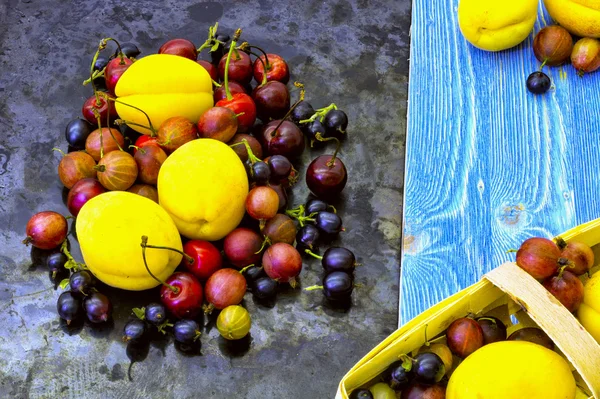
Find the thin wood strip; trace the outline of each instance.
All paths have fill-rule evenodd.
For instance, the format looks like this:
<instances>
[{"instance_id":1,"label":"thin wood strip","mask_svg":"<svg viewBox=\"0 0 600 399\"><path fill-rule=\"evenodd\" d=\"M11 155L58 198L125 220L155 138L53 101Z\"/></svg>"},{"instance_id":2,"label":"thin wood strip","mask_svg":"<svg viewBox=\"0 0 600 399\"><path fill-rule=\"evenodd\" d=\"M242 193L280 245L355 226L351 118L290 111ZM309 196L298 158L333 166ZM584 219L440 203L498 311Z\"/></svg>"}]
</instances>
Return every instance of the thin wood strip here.
<instances>
[{"instance_id":1,"label":"thin wood strip","mask_svg":"<svg viewBox=\"0 0 600 399\"><path fill-rule=\"evenodd\" d=\"M548 335L560 349L579 373L595 397L600 399L600 346L571 313L551 294L538 282L513 262L507 262L483 276L506 293L524 308L528 314Z\"/></svg>"}]
</instances>

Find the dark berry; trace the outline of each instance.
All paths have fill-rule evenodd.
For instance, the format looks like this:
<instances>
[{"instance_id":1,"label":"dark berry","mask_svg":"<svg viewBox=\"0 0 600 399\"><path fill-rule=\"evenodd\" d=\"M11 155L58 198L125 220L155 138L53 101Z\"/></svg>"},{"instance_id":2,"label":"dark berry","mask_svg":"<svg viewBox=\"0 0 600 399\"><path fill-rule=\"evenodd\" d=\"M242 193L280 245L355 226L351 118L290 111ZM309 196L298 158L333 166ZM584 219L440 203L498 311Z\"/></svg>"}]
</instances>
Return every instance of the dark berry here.
<instances>
[{"instance_id":1,"label":"dark berry","mask_svg":"<svg viewBox=\"0 0 600 399\"><path fill-rule=\"evenodd\" d=\"M251 283L252 283L259 278L262 277L266 276L266 274L263 267L256 266L252 266L245 270L243 274L245 277L249 286L251 287Z\"/></svg>"},{"instance_id":2,"label":"dark berry","mask_svg":"<svg viewBox=\"0 0 600 399\"><path fill-rule=\"evenodd\" d=\"M372 399L374 398L370 390L366 389L359 389L352 392L349 397L351 399Z\"/></svg>"},{"instance_id":3,"label":"dark berry","mask_svg":"<svg viewBox=\"0 0 600 399\"><path fill-rule=\"evenodd\" d=\"M340 271L352 274L354 271L356 265L356 261L354 253L346 248L342 247L330 247L323 253L322 264L326 272Z\"/></svg>"},{"instance_id":4,"label":"dark berry","mask_svg":"<svg viewBox=\"0 0 600 399\"><path fill-rule=\"evenodd\" d=\"M290 174L292 170L293 166L287 157L280 155L274 155L269 158L268 163L270 170L270 175L271 179L274 183L278 183L287 178Z\"/></svg>"},{"instance_id":5,"label":"dark berry","mask_svg":"<svg viewBox=\"0 0 600 399\"><path fill-rule=\"evenodd\" d=\"M258 185L265 185L269 180L271 174L269 165L261 161L253 163L251 167L251 172L252 180Z\"/></svg>"},{"instance_id":6,"label":"dark berry","mask_svg":"<svg viewBox=\"0 0 600 399\"><path fill-rule=\"evenodd\" d=\"M317 137L317 135L322 138L327 137L327 135L325 127L318 119L312 122L309 122L305 125L303 130L307 138L311 141L311 145L314 145L315 142L320 142Z\"/></svg>"},{"instance_id":7,"label":"dark berry","mask_svg":"<svg viewBox=\"0 0 600 399\"><path fill-rule=\"evenodd\" d=\"M187 344L193 343L195 341L200 337L200 330L199 326L197 322L192 320L183 319L176 322L173 327L173 332L175 340L182 343Z\"/></svg>"},{"instance_id":8,"label":"dark berry","mask_svg":"<svg viewBox=\"0 0 600 399\"><path fill-rule=\"evenodd\" d=\"M137 46L133 43L128 42L126 43L122 43L120 44L122 53L127 57L132 58L134 58L138 56L141 52ZM118 56L118 48L114 53L112 58L114 58Z\"/></svg>"},{"instance_id":9,"label":"dark berry","mask_svg":"<svg viewBox=\"0 0 600 399\"><path fill-rule=\"evenodd\" d=\"M143 320L137 319L133 319L126 323L123 330L123 336L122 340L125 342L133 341L137 341L141 340L144 336L146 331L146 324Z\"/></svg>"},{"instance_id":10,"label":"dark berry","mask_svg":"<svg viewBox=\"0 0 600 399\"><path fill-rule=\"evenodd\" d=\"M437 354L430 352L424 352L415 356L414 367L415 378L417 382L428 384L434 384L440 381L445 374L445 366L442 360Z\"/></svg>"},{"instance_id":11,"label":"dark berry","mask_svg":"<svg viewBox=\"0 0 600 399\"><path fill-rule=\"evenodd\" d=\"M49 270L54 274L64 269L65 264L68 260L67 256L61 252L56 252L49 254L46 260L46 264Z\"/></svg>"},{"instance_id":12,"label":"dark berry","mask_svg":"<svg viewBox=\"0 0 600 399\"><path fill-rule=\"evenodd\" d=\"M64 291L59 297L57 303L57 309L59 316L63 319L69 324L79 316L81 308L81 301L74 295L69 291Z\"/></svg>"},{"instance_id":13,"label":"dark berry","mask_svg":"<svg viewBox=\"0 0 600 399\"><path fill-rule=\"evenodd\" d=\"M316 247L320 236L319 229L315 226L311 224L307 224L299 229L296 238L296 246L298 250L303 254L306 249L313 251Z\"/></svg>"},{"instance_id":14,"label":"dark berry","mask_svg":"<svg viewBox=\"0 0 600 399\"><path fill-rule=\"evenodd\" d=\"M549 90L551 86L551 82L549 77L545 73L537 71L529 75L527 82L527 88L531 93L536 94L544 94Z\"/></svg>"},{"instance_id":15,"label":"dark berry","mask_svg":"<svg viewBox=\"0 0 600 399\"><path fill-rule=\"evenodd\" d=\"M100 71L106 67L109 61L106 57L100 56L99 56L94 64L93 69L95 71Z\"/></svg>"},{"instance_id":16,"label":"dark berry","mask_svg":"<svg viewBox=\"0 0 600 399\"><path fill-rule=\"evenodd\" d=\"M334 236L338 234L343 229L342 225L342 221L340 217L336 214L331 212L324 211L320 212L316 215L316 226L324 233L330 236Z\"/></svg>"},{"instance_id":17,"label":"dark berry","mask_svg":"<svg viewBox=\"0 0 600 399\"><path fill-rule=\"evenodd\" d=\"M413 377L413 373L409 370L408 372L406 369L403 361L396 361L389 366L387 370L385 379L392 389L399 391L407 388L411 384Z\"/></svg>"},{"instance_id":18,"label":"dark berry","mask_svg":"<svg viewBox=\"0 0 600 399\"><path fill-rule=\"evenodd\" d=\"M145 319L149 322L156 325L162 324L165 320L167 315L166 314L166 309L163 304L157 303L149 303L145 308Z\"/></svg>"},{"instance_id":19,"label":"dark berry","mask_svg":"<svg viewBox=\"0 0 600 399\"><path fill-rule=\"evenodd\" d=\"M323 284L324 294L327 299L333 302L346 301L350 299L354 286L353 279L349 274L342 272L336 272L338 271L327 274L323 280Z\"/></svg>"},{"instance_id":20,"label":"dark berry","mask_svg":"<svg viewBox=\"0 0 600 399\"><path fill-rule=\"evenodd\" d=\"M313 114L314 116L315 111L311 104L305 101L301 101L293 110L291 114L291 120L297 124L302 120L309 119Z\"/></svg>"},{"instance_id":21,"label":"dark berry","mask_svg":"<svg viewBox=\"0 0 600 399\"><path fill-rule=\"evenodd\" d=\"M252 292L254 296L260 299L269 299L274 298L277 294L278 285L276 281L268 277L262 277L253 282L252 288Z\"/></svg>"},{"instance_id":22,"label":"dark berry","mask_svg":"<svg viewBox=\"0 0 600 399\"><path fill-rule=\"evenodd\" d=\"M112 304L107 296L98 292L93 292L85 299L83 304L85 311L89 320L94 323L100 323L105 322L110 319L112 312Z\"/></svg>"},{"instance_id":23,"label":"dark berry","mask_svg":"<svg viewBox=\"0 0 600 399\"><path fill-rule=\"evenodd\" d=\"M315 213L321 212L327 210L329 206L325 201L318 199L311 199L306 203L305 208L305 213L308 215Z\"/></svg>"},{"instance_id":24,"label":"dark berry","mask_svg":"<svg viewBox=\"0 0 600 399\"><path fill-rule=\"evenodd\" d=\"M346 136L346 131L348 123L348 118L345 112L338 109L336 111L335 109L328 112L325 116L323 123L325 127L328 136L336 137L341 138Z\"/></svg>"},{"instance_id":25,"label":"dark berry","mask_svg":"<svg viewBox=\"0 0 600 399\"><path fill-rule=\"evenodd\" d=\"M92 275L89 271L85 270L81 270L73 273L70 278L69 283L70 288L73 293L86 296L90 294L92 286L94 285L94 279Z\"/></svg>"},{"instance_id":26,"label":"dark berry","mask_svg":"<svg viewBox=\"0 0 600 399\"><path fill-rule=\"evenodd\" d=\"M78 118L70 121L66 127L65 132L65 136L69 146L76 150L84 150L86 141L88 137L95 128L95 127L86 120Z\"/></svg>"}]
</instances>

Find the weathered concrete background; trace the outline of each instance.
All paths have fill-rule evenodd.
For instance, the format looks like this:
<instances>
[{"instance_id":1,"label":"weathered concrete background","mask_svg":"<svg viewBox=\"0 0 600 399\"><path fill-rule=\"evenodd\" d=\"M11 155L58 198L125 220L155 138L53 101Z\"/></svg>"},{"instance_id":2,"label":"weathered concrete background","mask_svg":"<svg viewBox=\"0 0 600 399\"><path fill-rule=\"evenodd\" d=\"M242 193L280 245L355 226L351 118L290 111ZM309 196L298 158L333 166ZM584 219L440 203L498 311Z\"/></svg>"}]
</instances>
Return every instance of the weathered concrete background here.
<instances>
[{"instance_id":1,"label":"weathered concrete background","mask_svg":"<svg viewBox=\"0 0 600 399\"><path fill-rule=\"evenodd\" d=\"M359 359L397 327L399 259L410 16L410 1L360 0L277 2L264 0L219 2L167 1L72 1L3 0L0 4L0 326L0 397L21 398L297 398L332 398L341 377ZM170 339L155 340L132 368L133 382L128 381L127 370L130 362L120 335L131 308L159 299L156 291L136 295L103 288L115 303L114 322L100 328L85 324L67 331L56 314L56 300L61 290L54 290L45 267L32 260L29 249L21 244L27 220L35 212L49 209L68 214L63 202L64 191L56 173L59 157L50 150L56 146L66 150L64 128L69 120L80 116L81 106L92 90L81 84L98 41L105 36L137 43L144 55L154 52L168 39L180 36L201 44L214 21L219 21L219 31L230 33L239 26L244 29L243 38L287 58L293 77L307 86L307 99L316 107L335 102L350 118L349 139L344 144L341 156L349 170L349 181L338 206L347 230L338 242L354 250L363 266L356 270L356 280L364 285L353 293L353 305L347 310L333 309L323 302L320 292L285 291L272 309L255 303L249 293L244 303L254 319L250 339L232 346L223 341L209 319L202 340L201 356L187 356L176 349ZM320 263L306 260L302 278L304 286L320 282ZM294 190L295 205L304 200L308 192L302 180ZM324 150L306 150L304 165ZM71 238L75 256L79 256L76 241Z\"/></svg>"}]
</instances>

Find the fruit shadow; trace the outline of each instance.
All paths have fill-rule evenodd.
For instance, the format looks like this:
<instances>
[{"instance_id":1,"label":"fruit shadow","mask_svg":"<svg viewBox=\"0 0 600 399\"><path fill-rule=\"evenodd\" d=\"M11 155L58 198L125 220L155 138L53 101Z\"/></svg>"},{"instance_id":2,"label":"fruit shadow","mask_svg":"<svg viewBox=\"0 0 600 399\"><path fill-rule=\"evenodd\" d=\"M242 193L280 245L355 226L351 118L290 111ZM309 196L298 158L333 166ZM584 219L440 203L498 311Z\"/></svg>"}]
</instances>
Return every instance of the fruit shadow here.
<instances>
[{"instance_id":1,"label":"fruit shadow","mask_svg":"<svg viewBox=\"0 0 600 399\"><path fill-rule=\"evenodd\" d=\"M236 358L243 357L249 350L251 346L252 340L251 333L240 339L236 340L228 340L222 337L223 336L219 337L218 345L223 354L231 358Z\"/></svg>"},{"instance_id":2,"label":"fruit shadow","mask_svg":"<svg viewBox=\"0 0 600 399\"><path fill-rule=\"evenodd\" d=\"M139 342L133 341L128 343L126 347L126 354L130 361L130 364L128 368L128 375L129 381L133 381L132 372L133 367L134 363L140 362L146 359L149 353L150 344L148 340L144 340Z\"/></svg>"}]
</instances>

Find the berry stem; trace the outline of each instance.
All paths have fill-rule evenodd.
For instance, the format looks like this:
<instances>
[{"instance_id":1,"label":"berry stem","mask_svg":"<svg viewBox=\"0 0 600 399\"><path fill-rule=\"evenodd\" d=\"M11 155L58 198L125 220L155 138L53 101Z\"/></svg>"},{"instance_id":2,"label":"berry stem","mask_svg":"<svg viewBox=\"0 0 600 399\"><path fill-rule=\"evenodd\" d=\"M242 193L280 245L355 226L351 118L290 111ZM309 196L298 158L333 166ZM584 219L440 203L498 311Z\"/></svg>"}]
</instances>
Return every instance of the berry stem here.
<instances>
[{"instance_id":1,"label":"berry stem","mask_svg":"<svg viewBox=\"0 0 600 399\"><path fill-rule=\"evenodd\" d=\"M304 84L303 84L300 82L296 81L295 83L294 81L294 86L300 89L300 96L299 101L304 101L305 95L305 91Z\"/></svg>"},{"instance_id":2,"label":"berry stem","mask_svg":"<svg viewBox=\"0 0 600 399\"><path fill-rule=\"evenodd\" d=\"M292 105L292 106L288 111L283 117L280 121L276 127L271 133L271 137L275 137L277 132L277 131L284 121L290 116L293 111L298 105L301 101L302 100L298 100L297 102Z\"/></svg>"},{"instance_id":3,"label":"berry stem","mask_svg":"<svg viewBox=\"0 0 600 399\"><path fill-rule=\"evenodd\" d=\"M214 26L209 26L208 36L207 40L197 49L197 53L198 55L205 49L211 47L211 48L219 44L225 45L225 43L220 41L216 39L216 35L218 27L218 22L216 22Z\"/></svg>"},{"instance_id":4,"label":"berry stem","mask_svg":"<svg viewBox=\"0 0 600 399\"><path fill-rule=\"evenodd\" d=\"M154 279L164 286L168 287L173 293L178 294L179 292L179 288L166 283L155 276L150 270L147 263L146 256L146 248L162 249L166 249L175 251L181 253L181 252L177 250L172 248L164 247L151 246L147 245L148 240L148 236L142 236L142 240L141 244L142 250L142 256L145 268L150 275Z\"/></svg>"},{"instance_id":5,"label":"berry stem","mask_svg":"<svg viewBox=\"0 0 600 399\"><path fill-rule=\"evenodd\" d=\"M254 264L250 264L250 265L243 267L240 271L239 269L239 273L243 274L246 270L250 268L255 266Z\"/></svg>"},{"instance_id":6,"label":"berry stem","mask_svg":"<svg viewBox=\"0 0 600 399\"><path fill-rule=\"evenodd\" d=\"M120 65L124 65L125 64L124 59L124 55L121 48L120 43L115 39L110 37L108 38L103 39L105 48L108 42L109 41L113 41L117 45L118 51L118 55L120 58Z\"/></svg>"},{"instance_id":7,"label":"berry stem","mask_svg":"<svg viewBox=\"0 0 600 399\"><path fill-rule=\"evenodd\" d=\"M312 256L313 257L318 259L321 260L323 259L323 256L321 256L312 252L310 249L305 249L305 253L306 253Z\"/></svg>"},{"instance_id":8,"label":"berry stem","mask_svg":"<svg viewBox=\"0 0 600 399\"><path fill-rule=\"evenodd\" d=\"M56 147L53 147L52 149L53 151L57 151L61 153L63 157L67 155L60 149Z\"/></svg>"},{"instance_id":9,"label":"berry stem","mask_svg":"<svg viewBox=\"0 0 600 399\"><path fill-rule=\"evenodd\" d=\"M261 48L257 46L252 45L248 45L248 44L249 43L245 42L242 44L246 44L246 48L259 50L264 56L266 61L264 62L263 63L264 71L264 75L266 75L267 71L268 71L273 68L272 67L271 63L269 62L267 53ZM257 54L251 53L256 56L259 60L261 56L255 55Z\"/></svg>"},{"instance_id":10,"label":"berry stem","mask_svg":"<svg viewBox=\"0 0 600 399\"><path fill-rule=\"evenodd\" d=\"M88 268L87 267L84 263L77 262L73 257L68 249L67 244L68 246L68 240L65 239L61 245L60 250L67 258L69 260L65 263L64 267L67 269L72 269L76 271L84 270Z\"/></svg>"},{"instance_id":11,"label":"berry stem","mask_svg":"<svg viewBox=\"0 0 600 399\"><path fill-rule=\"evenodd\" d=\"M156 130L153 125L147 113L141 109L137 107L121 101L111 97L103 93L104 96L107 101L111 101L130 107L139 111L143 113L148 121L149 125L149 127L148 127L141 125L136 125L138 126L146 128L150 130L151 132L151 137L155 137L156 135Z\"/></svg>"},{"instance_id":12,"label":"berry stem","mask_svg":"<svg viewBox=\"0 0 600 399\"><path fill-rule=\"evenodd\" d=\"M313 115L308 119L302 120L298 122L301 124L307 123L315 121L318 117L320 122L322 123L324 119L326 114L331 110L337 110L337 107L335 103L331 103L329 106L323 108L317 109Z\"/></svg>"},{"instance_id":13,"label":"berry stem","mask_svg":"<svg viewBox=\"0 0 600 399\"><path fill-rule=\"evenodd\" d=\"M266 246L271 244L271 241L269 237L268 236L264 236L264 239L262 243L261 248L254 254L258 254L262 252ZM262 228L261 229L262 231Z\"/></svg>"},{"instance_id":14,"label":"berry stem","mask_svg":"<svg viewBox=\"0 0 600 399\"><path fill-rule=\"evenodd\" d=\"M249 161L250 159L251 165L262 160L260 159L254 155L250 146L247 140L248 139L243 138L242 141L230 145L230 147L238 146L243 144L247 151Z\"/></svg>"},{"instance_id":15,"label":"berry stem","mask_svg":"<svg viewBox=\"0 0 600 399\"><path fill-rule=\"evenodd\" d=\"M83 81L83 84L84 86L88 84L92 83L92 81L104 75L106 67L102 68L104 69L94 71L91 77Z\"/></svg>"},{"instance_id":16,"label":"berry stem","mask_svg":"<svg viewBox=\"0 0 600 399\"><path fill-rule=\"evenodd\" d=\"M230 90L229 85L229 76L228 78L229 72L229 68L231 57L235 48L237 42L238 41L242 31L239 27L235 32L231 42L225 65L224 82L227 100L232 100L233 97Z\"/></svg>"},{"instance_id":17,"label":"berry stem","mask_svg":"<svg viewBox=\"0 0 600 399\"><path fill-rule=\"evenodd\" d=\"M306 291L321 290L325 288L321 285L313 285L315 286L310 286L303 289Z\"/></svg>"}]
</instances>

